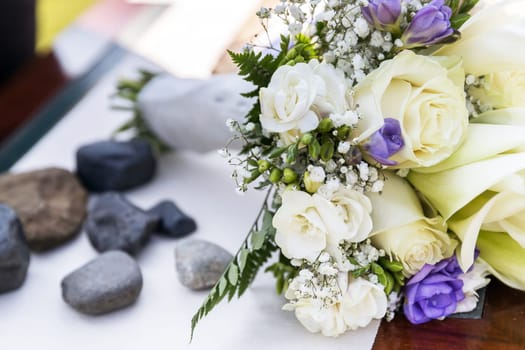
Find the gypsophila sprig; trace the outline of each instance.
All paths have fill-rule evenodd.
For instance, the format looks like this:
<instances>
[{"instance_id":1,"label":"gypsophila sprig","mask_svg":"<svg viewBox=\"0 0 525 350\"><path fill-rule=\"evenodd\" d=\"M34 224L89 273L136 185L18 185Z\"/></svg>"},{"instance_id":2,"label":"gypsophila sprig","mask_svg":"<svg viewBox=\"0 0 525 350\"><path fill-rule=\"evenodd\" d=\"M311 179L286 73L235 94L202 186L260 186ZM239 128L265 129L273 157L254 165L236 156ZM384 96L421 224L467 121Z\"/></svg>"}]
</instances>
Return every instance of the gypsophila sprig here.
<instances>
[{"instance_id":1,"label":"gypsophila sprig","mask_svg":"<svg viewBox=\"0 0 525 350\"><path fill-rule=\"evenodd\" d=\"M239 53L230 53L242 76L256 87L244 96L258 99L243 122L227 121L236 141L242 141L240 153L226 147L218 152L234 166L233 177L240 194L251 188L273 190L271 205L268 196L257 220L236 256L193 320L192 327L226 296L242 295L262 266L276 252L266 270L276 278L276 292L284 295L284 310L291 311L307 330L332 337L366 326L374 319L392 320L402 305L410 322L419 323L474 309L478 301L476 290L486 285L489 271L514 288L525 290L525 249L519 244L525 198L519 184L525 181L523 172L525 135L523 112L525 87L525 28L508 8L517 6L517 0L509 0L502 6L470 14L478 0L281 0L275 8L262 8L257 12L264 34ZM278 38L270 37L272 20L280 20L288 30ZM500 34L514 32L512 40ZM503 29L493 28L492 23L500 23ZM509 50L509 41L517 50Z\"/></svg>"}]
</instances>

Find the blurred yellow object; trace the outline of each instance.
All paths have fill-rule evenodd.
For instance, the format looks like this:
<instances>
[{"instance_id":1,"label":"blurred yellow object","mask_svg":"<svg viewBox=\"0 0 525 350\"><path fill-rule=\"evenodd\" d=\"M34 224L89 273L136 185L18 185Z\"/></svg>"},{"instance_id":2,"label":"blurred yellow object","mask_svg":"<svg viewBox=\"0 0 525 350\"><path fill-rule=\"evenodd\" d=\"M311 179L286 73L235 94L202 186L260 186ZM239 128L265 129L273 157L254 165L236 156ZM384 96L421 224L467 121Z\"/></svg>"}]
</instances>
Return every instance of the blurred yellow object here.
<instances>
[{"instance_id":1,"label":"blurred yellow object","mask_svg":"<svg viewBox=\"0 0 525 350\"><path fill-rule=\"evenodd\" d=\"M54 38L83 12L98 0L37 0L37 52L41 53L49 51L52 45Z\"/></svg>"}]
</instances>

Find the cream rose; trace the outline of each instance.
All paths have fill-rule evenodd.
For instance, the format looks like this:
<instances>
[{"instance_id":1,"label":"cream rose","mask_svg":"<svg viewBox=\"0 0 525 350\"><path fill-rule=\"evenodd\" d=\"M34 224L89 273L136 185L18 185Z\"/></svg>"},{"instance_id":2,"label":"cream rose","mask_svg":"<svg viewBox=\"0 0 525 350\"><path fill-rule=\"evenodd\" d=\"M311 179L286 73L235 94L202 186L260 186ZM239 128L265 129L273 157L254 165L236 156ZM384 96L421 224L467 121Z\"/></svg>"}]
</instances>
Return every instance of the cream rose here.
<instances>
[{"instance_id":1,"label":"cream rose","mask_svg":"<svg viewBox=\"0 0 525 350\"><path fill-rule=\"evenodd\" d=\"M357 141L364 142L383 125L385 117L399 120L405 147L388 159L398 162L397 168L409 168L434 165L447 158L462 142L468 123L468 112L466 106L464 87L464 74L459 57L446 57L434 58L417 55L411 51L403 51L392 59L384 62L362 82L356 87L354 99L359 111L363 116L358 124L354 137Z\"/></svg>"},{"instance_id":2,"label":"cream rose","mask_svg":"<svg viewBox=\"0 0 525 350\"><path fill-rule=\"evenodd\" d=\"M525 255L525 222L523 218L525 211L525 126L521 108L488 112L480 117L480 121L499 121L515 125L471 124L465 142L451 158L435 167L411 173L408 177L409 181L425 195L432 204L448 221L449 227L463 242L458 252L459 263L465 272L474 262L474 253L476 246L480 249L480 258L488 263L493 274L505 283L516 288L525 289L525 282L522 271L525 267L523 258L512 263L517 266L512 269L497 269L502 264L494 257L498 256L503 260L507 260L506 254L517 254L518 246ZM483 250L480 241L487 242L493 240L501 239L500 244L483 244Z\"/></svg>"},{"instance_id":3,"label":"cream rose","mask_svg":"<svg viewBox=\"0 0 525 350\"><path fill-rule=\"evenodd\" d=\"M369 194L374 210L372 217L374 225L372 236L372 243L377 247L383 249L389 255L402 263L404 269L403 273L408 277L416 273L426 264L434 264L452 255L458 243L449 237L446 226L441 217L428 218L424 215L423 210L417 196L414 191L406 181L393 174L387 174L382 194Z\"/></svg>"},{"instance_id":4,"label":"cream rose","mask_svg":"<svg viewBox=\"0 0 525 350\"><path fill-rule=\"evenodd\" d=\"M305 259L311 261L315 261L318 256L326 246L326 241L327 229L316 206L313 198L309 194L299 191L288 191L283 193L282 198L282 204L275 214L273 220L273 225L276 229L275 242L280 247L283 254L290 259Z\"/></svg>"},{"instance_id":5,"label":"cream rose","mask_svg":"<svg viewBox=\"0 0 525 350\"><path fill-rule=\"evenodd\" d=\"M260 88L260 95L261 111L260 120L263 128L269 132L280 133L284 143L289 144L296 141L303 133L313 130L317 127L321 118L329 117L333 113L342 114L350 108L351 102L349 93L350 89L343 72L329 64L319 63L316 59L306 63L299 63L293 66L286 65L279 67L273 75L267 88Z\"/></svg>"},{"instance_id":6,"label":"cream rose","mask_svg":"<svg viewBox=\"0 0 525 350\"><path fill-rule=\"evenodd\" d=\"M374 319L381 319L385 316L388 304L387 297L383 288L364 279L358 278L349 283L346 293L343 294L343 299L341 303L342 316L347 327L351 330L355 330L361 327L365 327Z\"/></svg>"},{"instance_id":7,"label":"cream rose","mask_svg":"<svg viewBox=\"0 0 525 350\"><path fill-rule=\"evenodd\" d=\"M469 89L469 94L478 100L483 105L495 109L515 107L525 107L525 62L522 71L505 71L493 73L484 76L479 87L473 87Z\"/></svg>"},{"instance_id":8,"label":"cream rose","mask_svg":"<svg viewBox=\"0 0 525 350\"><path fill-rule=\"evenodd\" d=\"M497 72L508 71L512 72L524 70L525 60L525 2L521 0L505 0L486 7L471 17L459 30L461 34L461 39L449 45L445 45L434 54L444 56L460 56L463 60L463 65L466 73L481 76Z\"/></svg>"}]
</instances>

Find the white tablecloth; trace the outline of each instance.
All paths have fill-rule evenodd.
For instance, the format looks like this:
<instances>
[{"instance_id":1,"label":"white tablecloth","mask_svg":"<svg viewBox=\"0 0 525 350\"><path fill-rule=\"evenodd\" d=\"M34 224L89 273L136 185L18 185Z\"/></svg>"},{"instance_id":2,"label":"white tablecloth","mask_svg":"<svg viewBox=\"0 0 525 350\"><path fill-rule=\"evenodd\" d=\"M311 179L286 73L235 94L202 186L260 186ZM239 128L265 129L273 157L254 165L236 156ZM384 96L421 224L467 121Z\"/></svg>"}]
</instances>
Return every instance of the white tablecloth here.
<instances>
[{"instance_id":1,"label":"white tablecloth","mask_svg":"<svg viewBox=\"0 0 525 350\"><path fill-rule=\"evenodd\" d=\"M65 275L98 255L90 245L85 234L81 234L68 244L45 254L33 254L26 282L19 290L0 295L0 349L84 350L139 349L169 350L194 349L285 349L290 350L324 349L365 350L371 348L379 323L375 322L365 329L334 339L308 333L295 319L292 313L280 311L285 299L275 295L272 277L261 273L242 299L221 305L198 325L193 343L189 344L190 320L207 293L187 290L177 280L174 265L174 248L178 241L155 237L137 258L143 274L144 287L137 303L126 309L106 315L94 317L80 314L64 303L61 297L60 282ZM235 194L233 184L229 176L231 170L217 154L178 153L163 157L159 163L158 173L153 182L127 194L132 202L146 208L165 198L174 200L185 211L197 220L199 227L193 237L209 240L223 246L232 253L236 251L257 213L264 193L253 191L242 197ZM74 153L80 145L105 138L129 116L123 112L109 111L109 98L117 77L128 76L146 63L130 56L104 79L50 132L14 166L13 171L22 171L57 165L74 170Z\"/></svg>"}]
</instances>

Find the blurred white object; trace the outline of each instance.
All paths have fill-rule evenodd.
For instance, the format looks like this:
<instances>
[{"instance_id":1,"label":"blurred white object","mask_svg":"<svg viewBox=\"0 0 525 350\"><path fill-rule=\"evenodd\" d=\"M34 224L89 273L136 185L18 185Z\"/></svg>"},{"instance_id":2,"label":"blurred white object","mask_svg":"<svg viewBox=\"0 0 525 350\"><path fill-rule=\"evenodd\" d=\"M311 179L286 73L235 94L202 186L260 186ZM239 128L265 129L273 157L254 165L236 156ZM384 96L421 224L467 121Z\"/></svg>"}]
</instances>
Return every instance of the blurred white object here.
<instances>
[{"instance_id":1,"label":"blurred white object","mask_svg":"<svg viewBox=\"0 0 525 350\"><path fill-rule=\"evenodd\" d=\"M176 78L166 74L157 77L147 84L138 96L138 105L143 117L155 134L168 145L178 150L185 149L200 152L206 152L224 147L232 137L232 133L226 125L227 119L242 120L252 107L255 100L242 97L241 93L254 90L254 86L235 74L225 74L217 75L205 80Z\"/></svg>"},{"instance_id":2,"label":"blurred white object","mask_svg":"<svg viewBox=\"0 0 525 350\"><path fill-rule=\"evenodd\" d=\"M205 78L210 76L217 63L242 29L247 19L254 15L260 5L261 0L198 0L177 0L174 4L165 10L156 21L147 28L137 37L128 36L122 40L122 44L150 60L175 76L187 78Z\"/></svg>"}]
</instances>

